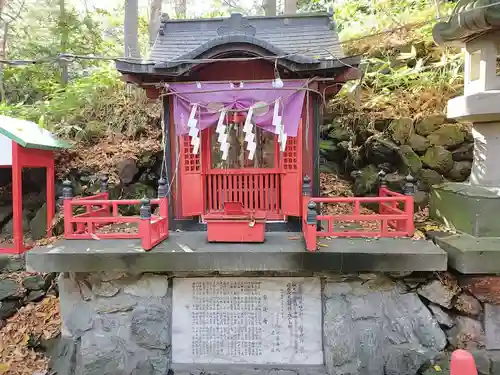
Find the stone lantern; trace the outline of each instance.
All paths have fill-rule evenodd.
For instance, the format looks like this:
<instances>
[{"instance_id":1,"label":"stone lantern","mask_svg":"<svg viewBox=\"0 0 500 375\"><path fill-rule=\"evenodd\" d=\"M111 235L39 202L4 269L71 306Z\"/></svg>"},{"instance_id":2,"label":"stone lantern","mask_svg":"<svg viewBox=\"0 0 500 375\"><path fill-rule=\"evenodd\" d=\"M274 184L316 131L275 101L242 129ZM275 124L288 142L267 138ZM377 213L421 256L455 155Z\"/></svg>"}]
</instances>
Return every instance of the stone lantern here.
<instances>
[{"instance_id":1,"label":"stone lantern","mask_svg":"<svg viewBox=\"0 0 500 375\"><path fill-rule=\"evenodd\" d=\"M474 1L461 0L448 21L439 23L433 28L433 36L436 43L442 46L462 47L465 53L464 80L464 95L448 100L447 117L458 121L472 124L474 141L474 158L469 182L461 183L448 182L434 187L431 193L430 208L431 216L442 221L450 228L456 230L457 234L438 241L443 248L452 250L449 254L453 265L463 273L500 272L500 248L491 242L496 236L500 242L500 221L498 217L500 210L500 67L497 62L500 46L500 7L494 0ZM482 266L468 266L452 257L468 256L467 251L487 251L498 250L489 254L482 259L487 262Z\"/></svg>"}]
</instances>

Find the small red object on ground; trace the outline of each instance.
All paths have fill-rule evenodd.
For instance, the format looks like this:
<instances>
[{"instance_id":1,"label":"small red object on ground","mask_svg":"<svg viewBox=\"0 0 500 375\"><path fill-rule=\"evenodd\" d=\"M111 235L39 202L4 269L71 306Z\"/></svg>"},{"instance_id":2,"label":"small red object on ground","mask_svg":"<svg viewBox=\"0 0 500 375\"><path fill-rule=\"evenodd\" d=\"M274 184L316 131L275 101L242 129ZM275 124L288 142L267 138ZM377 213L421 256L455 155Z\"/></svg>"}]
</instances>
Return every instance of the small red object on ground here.
<instances>
[{"instance_id":1,"label":"small red object on ground","mask_svg":"<svg viewBox=\"0 0 500 375\"><path fill-rule=\"evenodd\" d=\"M450 375L476 375L478 374L474 359L471 353L467 351L462 349L458 349L453 352L450 365Z\"/></svg>"}]
</instances>

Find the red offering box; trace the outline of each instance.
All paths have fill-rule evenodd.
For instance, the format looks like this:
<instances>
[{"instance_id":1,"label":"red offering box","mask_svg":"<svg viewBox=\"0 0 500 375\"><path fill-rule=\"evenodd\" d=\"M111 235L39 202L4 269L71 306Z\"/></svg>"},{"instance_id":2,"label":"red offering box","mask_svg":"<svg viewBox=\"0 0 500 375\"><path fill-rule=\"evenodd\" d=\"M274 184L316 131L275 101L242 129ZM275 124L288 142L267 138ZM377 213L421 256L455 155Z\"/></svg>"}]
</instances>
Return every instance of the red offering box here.
<instances>
[{"instance_id":1,"label":"red offering box","mask_svg":"<svg viewBox=\"0 0 500 375\"><path fill-rule=\"evenodd\" d=\"M207 224L208 242L248 243L262 243L265 239L265 231L266 213L263 211L251 212L245 213L241 207L241 203L237 204L226 204L224 213L213 213L207 214L204 218Z\"/></svg>"}]
</instances>

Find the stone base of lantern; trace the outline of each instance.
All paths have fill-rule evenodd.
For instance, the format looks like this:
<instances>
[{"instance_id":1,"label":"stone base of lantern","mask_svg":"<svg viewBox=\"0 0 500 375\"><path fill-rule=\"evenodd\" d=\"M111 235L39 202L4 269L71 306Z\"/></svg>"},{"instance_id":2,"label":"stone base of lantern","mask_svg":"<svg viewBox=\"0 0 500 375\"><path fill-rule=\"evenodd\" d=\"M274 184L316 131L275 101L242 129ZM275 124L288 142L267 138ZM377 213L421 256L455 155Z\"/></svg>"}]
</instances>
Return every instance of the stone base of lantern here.
<instances>
[{"instance_id":1,"label":"stone base of lantern","mask_svg":"<svg viewBox=\"0 0 500 375\"><path fill-rule=\"evenodd\" d=\"M465 274L476 273L500 273L500 222L497 217L500 212L500 188L496 188L471 185L463 183L445 183L433 187L430 198L430 213L431 217L443 223L456 234L441 234L435 238L436 243L448 253L449 264L458 271Z\"/></svg>"}]
</instances>

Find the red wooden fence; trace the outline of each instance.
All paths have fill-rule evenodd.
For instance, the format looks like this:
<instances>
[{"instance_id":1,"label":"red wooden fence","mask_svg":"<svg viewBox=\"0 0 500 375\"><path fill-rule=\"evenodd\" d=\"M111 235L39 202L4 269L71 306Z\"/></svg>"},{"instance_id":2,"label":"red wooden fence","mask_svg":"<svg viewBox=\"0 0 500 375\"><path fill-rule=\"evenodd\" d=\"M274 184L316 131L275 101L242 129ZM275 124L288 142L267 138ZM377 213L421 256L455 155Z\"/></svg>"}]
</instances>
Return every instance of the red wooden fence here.
<instances>
[{"instance_id":1,"label":"red wooden fence","mask_svg":"<svg viewBox=\"0 0 500 375\"><path fill-rule=\"evenodd\" d=\"M413 219L414 209L413 197L393 192L382 186L378 197L311 197L307 195L303 196L303 212L302 217L303 223L302 228L308 252L317 250L317 239L323 237L405 237L412 236L414 232L414 223ZM323 204L353 204L353 210L352 214L314 215L318 203ZM335 222L356 222L370 221L379 223L378 228L372 231L343 229L340 231L335 229ZM361 204L378 203L379 209L379 213L373 213L363 214L361 211ZM326 230L318 229L317 221L326 221L327 225Z\"/></svg>"},{"instance_id":2,"label":"red wooden fence","mask_svg":"<svg viewBox=\"0 0 500 375\"><path fill-rule=\"evenodd\" d=\"M146 250L149 250L168 237L168 203L167 198L154 199L148 202L153 205L159 205L159 216L151 215L147 217L135 216L121 216L119 213L119 206L128 205L137 205L145 203L141 200L136 199L130 200L109 200L109 193L100 193L92 196L75 199L64 199L64 237L67 239L140 239L142 247ZM116 224L124 224L126 223L137 224L138 231L132 232L98 232L97 230L105 226ZM73 214L73 208L79 206L85 207L85 212L81 214Z\"/></svg>"},{"instance_id":3,"label":"red wooden fence","mask_svg":"<svg viewBox=\"0 0 500 375\"><path fill-rule=\"evenodd\" d=\"M281 176L279 172L271 172L265 169L254 169L252 170L240 170L212 171L206 175L206 189L207 213L218 212L223 212L225 202L241 202L245 210L264 211L268 212L268 219L275 215L282 215L281 190Z\"/></svg>"}]
</instances>

